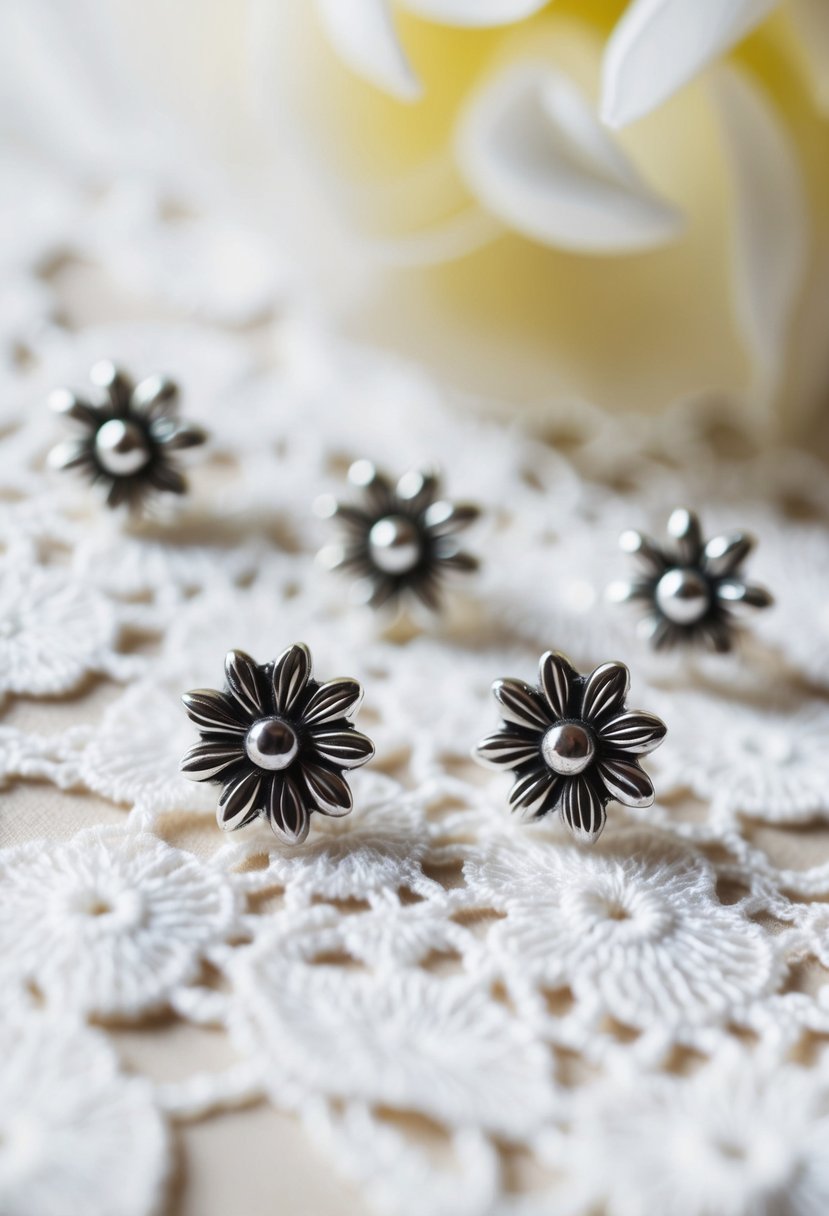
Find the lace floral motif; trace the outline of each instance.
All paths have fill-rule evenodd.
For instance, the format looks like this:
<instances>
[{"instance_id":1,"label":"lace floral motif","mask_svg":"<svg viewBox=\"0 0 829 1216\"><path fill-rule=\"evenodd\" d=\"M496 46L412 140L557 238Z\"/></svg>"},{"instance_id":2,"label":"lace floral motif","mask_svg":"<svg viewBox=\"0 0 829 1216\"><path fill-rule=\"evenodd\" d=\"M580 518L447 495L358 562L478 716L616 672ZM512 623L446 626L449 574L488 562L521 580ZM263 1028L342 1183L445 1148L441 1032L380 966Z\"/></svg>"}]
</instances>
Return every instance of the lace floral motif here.
<instances>
[{"instance_id":1,"label":"lace floral motif","mask_svg":"<svg viewBox=\"0 0 829 1216\"><path fill-rule=\"evenodd\" d=\"M160 1211L170 1165L166 1132L146 1080L121 1076L114 1055L100 1033L81 1027L66 1013L52 1017L30 1010L24 1020L4 1018L0 1027L0 1125L4 1133L0 1155L0 1208L6 1216L65 1216L72 1211L89 1216L153 1216Z\"/></svg>"},{"instance_id":2,"label":"lace floral motif","mask_svg":"<svg viewBox=\"0 0 829 1216\"><path fill-rule=\"evenodd\" d=\"M463 956L475 950L475 938L469 929L451 919L452 900L437 897L415 903L401 902L390 892L382 896L376 896L370 909L345 916L329 905L316 905L276 923L279 951L296 958L311 961L328 956L345 954L377 970L413 967L439 956Z\"/></svg>"},{"instance_id":3,"label":"lace floral motif","mask_svg":"<svg viewBox=\"0 0 829 1216\"><path fill-rule=\"evenodd\" d=\"M397 783L367 772L354 778L356 808L349 819L323 818L314 836L299 846L267 849L269 860L267 870L256 876L260 886L279 886L284 888L286 901L293 906L305 905L315 897L332 901L358 900L373 903L404 889L425 897L443 894L442 886L424 873L423 865L430 854L427 821L420 800L408 795ZM264 852L261 839L253 838L246 847L251 851Z\"/></svg>"},{"instance_id":4,"label":"lace floral motif","mask_svg":"<svg viewBox=\"0 0 829 1216\"><path fill-rule=\"evenodd\" d=\"M464 867L471 900L506 914L488 930L487 947L494 966L519 991L528 981L552 990L570 986L586 1018L596 1011L645 1030L663 1024L678 1026L725 1019L736 1004L776 990L786 970L771 940L739 911L719 905L714 894L715 872L700 856L663 837L636 831L613 834L598 851L589 853L572 846L493 848Z\"/></svg>"},{"instance_id":5,"label":"lace floral motif","mask_svg":"<svg viewBox=\"0 0 829 1216\"><path fill-rule=\"evenodd\" d=\"M551 1061L541 1044L532 1042L524 1028L475 981L459 977L440 979L416 970L383 977L343 971L335 967L292 967L265 943L249 958L240 955L236 983L240 992L237 1032L248 1049L253 1046L267 1055L267 1081L276 1093L283 1084L300 1084L304 1090L333 1097L352 1098L403 1110L413 1109L449 1125L470 1121L506 1137L522 1137L552 1112ZM321 1051L321 1045L337 1042L337 1051Z\"/></svg>"},{"instance_id":6,"label":"lace floral motif","mask_svg":"<svg viewBox=\"0 0 829 1216\"><path fill-rule=\"evenodd\" d=\"M786 1211L804 1216L822 1211L829 1202L829 1158L826 1147L829 1130L829 1090L824 1079L792 1064L772 1071L750 1054L733 1050L688 1078L640 1075L610 1089L586 1090L577 1102L571 1135L559 1148L561 1164L596 1183L596 1198L612 1216L707 1216L712 1210L727 1216Z\"/></svg>"},{"instance_id":7,"label":"lace floral motif","mask_svg":"<svg viewBox=\"0 0 829 1216\"><path fill-rule=\"evenodd\" d=\"M663 754L654 759L661 791L689 790L710 805L712 814L726 816L740 812L774 823L798 823L829 813L829 763L825 743L829 729L829 711L823 701L799 702L796 708L758 708L751 704L730 705L729 701L678 690L671 698L671 713L682 728L670 733Z\"/></svg>"},{"instance_id":8,"label":"lace floral motif","mask_svg":"<svg viewBox=\"0 0 829 1216\"><path fill-rule=\"evenodd\" d=\"M179 774L179 761L193 734L178 701L179 687L173 688L170 681L143 680L131 685L106 711L98 727L91 735L79 758L82 780L87 788L115 802L129 805L150 814L179 809L203 809L212 813L216 798L209 790L196 787Z\"/></svg>"},{"instance_id":9,"label":"lace floral motif","mask_svg":"<svg viewBox=\"0 0 829 1216\"><path fill-rule=\"evenodd\" d=\"M152 835L115 829L94 828L80 833L67 843L38 841L0 853L0 873L7 912L0 927L0 946L5 974L19 984L33 985L55 1009L70 1009L103 1017L132 1018L165 1005L179 987L197 976L204 949L232 933L237 926L235 893L221 875L204 867L192 855L170 847Z\"/></svg>"},{"instance_id":10,"label":"lace floral motif","mask_svg":"<svg viewBox=\"0 0 829 1216\"><path fill-rule=\"evenodd\" d=\"M117 607L89 587L67 575L63 570L15 564L0 571L0 692L45 696L72 691L89 675L105 672L122 678L137 666L120 658L115 648L120 632Z\"/></svg>"},{"instance_id":11,"label":"lace floral motif","mask_svg":"<svg viewBox=\"0 0 829 1216\"><path fill-rule=\"evenodd\" d=\"M811 681L818 681L825 689L829 684L829 542L824 525L806 527L774 529L772 535L774 543L763 557L764 577L772 576L780 582L776 611L764 615L761 633Z\"/></svg>"}]
</instances>

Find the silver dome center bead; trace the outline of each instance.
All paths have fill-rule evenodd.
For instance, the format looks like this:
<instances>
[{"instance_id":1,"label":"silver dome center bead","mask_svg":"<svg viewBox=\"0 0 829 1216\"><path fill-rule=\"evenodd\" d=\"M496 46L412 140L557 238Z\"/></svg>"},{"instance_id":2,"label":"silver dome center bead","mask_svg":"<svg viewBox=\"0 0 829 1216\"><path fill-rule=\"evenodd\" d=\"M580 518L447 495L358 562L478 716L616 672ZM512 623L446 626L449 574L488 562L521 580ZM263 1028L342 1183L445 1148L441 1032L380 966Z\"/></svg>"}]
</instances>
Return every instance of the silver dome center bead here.
<instances>
[{"instance_id":1,"label":"silver dome center bead","mask_svg":"<svg viewBox=\"0 0 829 1216\"><path fill-rule=\"evenodd\" d=\"M567 776L581 773L591 764L595 755L595 741L589 729L581 723L565 722L553 726L545 733L541 745L542 756L548 767L558 774Z\"/></svg>"},{"instance_id":2,"label":"silver dome center bead","mask_svg":"<svg viewBox=\"0 0 829 1216\"><path fill-rule=\"evenodd\" d=\"M370 558L373 564L384 573L394 575L407 573L416 566L422 556L422 540L417 527L411 520L401 515L391 515L377 520L371 528L368 537L368 543Z\"/></svg>"},{"instance_id":3,"label":"silver dome center bead","mask_svg":"<svg viewBox=\"0 0 829 1216\"><path fill-rule=\"evenodd\" d=\"M253 723L246 737L245 748L248 757L255 766L268 771L279 771L289 766L296 757L299 745L296 732L287 722L275 717L261 718Z\"/></svg>"},{"instance_id":4,"label":"silver dome center bead","mask_svg":"<svg viewBox=\"0 0 829 1216\"><path fill-rule=\"evenodd\" d=\"M119 477L131 476L139 472L150 461L151 451L144 429L137 423L119 418L113 418L106 421L97 431L94 442L95 455L102 468L112 476Z\"/></svg>"},{"instance_id":5,"label":"silver dome center bead","mask_svg":"<svg viewBox=\"0 0 829 1216\"><path fill-rule=\"evenodd\" d=\"M699 571L689 568L674 568L669 570L660 578L655 591L655 599L657 607L668 620L679 625L693 625L705 616L711 604L711 589L707 580Z\"/></svg>"}]
</instances>

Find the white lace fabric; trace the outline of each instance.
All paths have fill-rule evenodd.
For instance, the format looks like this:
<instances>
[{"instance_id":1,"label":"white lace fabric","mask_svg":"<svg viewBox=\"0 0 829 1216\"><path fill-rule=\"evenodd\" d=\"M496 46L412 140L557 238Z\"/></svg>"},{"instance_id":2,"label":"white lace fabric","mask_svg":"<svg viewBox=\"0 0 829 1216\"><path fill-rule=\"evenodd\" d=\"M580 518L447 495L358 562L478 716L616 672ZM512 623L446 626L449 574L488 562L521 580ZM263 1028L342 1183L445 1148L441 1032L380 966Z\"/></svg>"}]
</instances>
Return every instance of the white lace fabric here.
<instances>
[{"instance_id":1,"label":"white lace fabric","mask_svg":"<svg viewBox=\"0 0 829 1216\"><path fill-rule=\"evenodd\" d=\"M195 234L158 218L144 237L158 253L152 284L133 281L142 249L114 223L103 232L95 292L106 301L105 261L113 258L137 293L153 292L173 319L75 326L58 276L39 273L49 253L77 249L77 217L92 201L55 196L16 253L30 308L0 318L4 327L0 505L0 767L3 771L0 945L0 1211L6 1216L172 1216L184 1200L173 1181L176 1145L191 1122L258 1101L288 1114L369 1207L398 1216L533 1216L606 1212L610 1216L821 1216L829 1207L829 988L829 864L824 837L829 808L829 493L825 467L805 453L765 450L741 412L674 409L657 421L553 414L546 439L489 420L406 364L340 342L289 300L271 322L280 358L261 358L261 335L232 329L276 304L262 277L251 276L251 298L224 299L217 282L181 285ZM339 821L315 816L307 842L290 850L261 825L224 838L214 824L215 791L183 780L177 762L195 737L177 699L185 688L218 685L225 650L241 647L265 662L299 639L310 645L318 676L355 675L367 690L359 724L377 743L376 761L353 777L355 812ZM577 846L555 822L521 825L506 810L507 779L474 769L468 752L497 719L488 686L500 675L532 679L539 653L552 646L584 669L613 657L630 663L635 703L665 717L669 737L649 761L658 803L644 812L614 807L596 848ZM341 583L313 564L324 531L309 509L316 493L340 490L347 462L363 455L395 471L441 461L449 495L479 501L485 514L469 541L484 563L427 629L401 635L346 605ZM176 512L139 526L108 517L73 478L47 475L42 457L57 433L41 402L48 387L83 381L99 357L180 379L189 416L211 429L212 449L192 469L193 493ZM629 617L604 603L604 586L625 567L615 537L627 525L661 529L668 510L682 501L701 510L706 528L747 527L761 539L751 569L779 598L735 658L661 659L640 648ZM136 1075L118 1055L125 1026L152 1038L171 1022L223 1036L236 1062L179 1078ZM28 817L32 792L49 790L48 812ZM264 1145L260 1184L279 1202ZM720 455L725 427L739 456ZM205 318L180 319L196 299Z\"/></svg>"}]
</instances>

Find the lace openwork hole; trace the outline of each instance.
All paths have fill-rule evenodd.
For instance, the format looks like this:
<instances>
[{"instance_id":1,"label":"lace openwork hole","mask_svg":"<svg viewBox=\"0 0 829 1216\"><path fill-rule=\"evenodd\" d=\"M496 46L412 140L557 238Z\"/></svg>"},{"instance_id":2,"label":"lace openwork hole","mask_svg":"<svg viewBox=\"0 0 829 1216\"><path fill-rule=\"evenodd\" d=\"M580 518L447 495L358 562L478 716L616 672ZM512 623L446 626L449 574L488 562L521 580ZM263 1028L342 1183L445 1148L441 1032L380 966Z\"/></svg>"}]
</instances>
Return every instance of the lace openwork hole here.
<instances>
[{"instance_id":1,"label":"lace openwork hole","mask_svg":"<svg viewBox=\"0 0 829 1216\"><path fill-rule=\"evenodd\" d=\"M633 888L617 888L616 884L573 890L566 902L567 908L579 923L589 927L603 938L609 935L614 940L644 941L657 939L670 930L673 920L671 911L659 896L650 891Z\"/></svg>"},{"instance_id":2,"label":"lace openwork hole","mask_svg":"<svg viewBox=\"0 0 829 1216\"><path fill-rule=\"evenodd\" d=\"M9 639L21 632L21 623L18 617L10 612L4 615L0 621L0 638L5 638Z\"/></svg>"},{"instance_id":3,"label":"lace openwork hole","mask_svg":"<svg viewBox=\"0 0 829 1216\"><path fill-rule=\"evenodd\" d=\"M761 757L774 764L782 767L791 763L796 757L796 748L794 740L783 731L766 731L760 736L753 734L747 734L739 740L742 751L752 757Z\"/></svg>"},{"instance_id":4,"label":"lace openwork hole","mask_svg":"<svg viewBox=\"0 0 829 1216\"><path fill-rule=\"evenodd\" d=\"M732 1139L720 1138L713 1141L713 1146L715 1150L722 1158L737 1163L745 1161L748 1155L744 1145Z\"/></svg>"},{"instance_id":5,"label":"lace openwork hole","mask_svg":"<svg viewBox=\"0 0 829 1216\"><path fill-rule=\"evenodd\" d=\"M145 902L140 892L132 889L108 891L95 889L75 892L69 901L69 911L83 920L100 927L101 931L112 932L130 931L143 921L145 913Z\"/></svg>"}]
</instances>

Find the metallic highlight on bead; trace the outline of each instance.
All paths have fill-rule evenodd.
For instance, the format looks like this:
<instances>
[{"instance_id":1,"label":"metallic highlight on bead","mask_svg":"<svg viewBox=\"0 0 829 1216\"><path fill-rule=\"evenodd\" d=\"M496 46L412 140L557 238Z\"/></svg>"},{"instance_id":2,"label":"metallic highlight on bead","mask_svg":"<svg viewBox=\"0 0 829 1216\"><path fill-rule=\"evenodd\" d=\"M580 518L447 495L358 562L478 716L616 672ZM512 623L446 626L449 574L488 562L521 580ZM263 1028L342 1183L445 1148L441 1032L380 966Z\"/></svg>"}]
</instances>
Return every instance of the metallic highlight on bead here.
<instances>
[{"instance_id":1,"label":"metallic highlight on bead","mask_svg":"<svg viewBox=\"0 0 829 1216\"><path fill-rule=\"evenodd\" d=\"M257 766L268 771L279 771L288 767L296 757L298 750L298 740L296 732L288 723L276 717L268 717L257 720L251 727L246 737L245 748L248 758Z\"/></svg>"},{"instance_id":2,"label":"metallic highlight on bead","mask_svg":"<svg viewBox=\"0 0 829 1216\"><path fill-rule=\"evenodd\" d=\"M541 745L542 756L549 767L559 775L573 775L583 772L592 763L595 753L595 745L592 734L583 723L567 722L552 726L544 735Z\"/></svg>"},{"instance_id":3,"label":"metallic highlight on bead","mask_svg":"<svg viewBox=\"0 0 829 1216\"><path fill-rule=\"evenodd\" d=\"M683 568L672 568L661 577L655 588L655 602L665 617L676 624L688 626L699 622L708 612L711 602L712 590L706 578L698 570Z\"/></svg>"},{"instance_id":4,"label":"metallic highlight on bead","mask_svg":"<svg viewBox=\"0 0 829 1216\"><path fill-rule=\"evenodd\" d=\"M151 451L144 429L135 423L125 419L113 418L103 423L95 435L95 456L104 470L116 477L130 476L144 468L151 458Z\"/></svg>"},{"instance_id":5,"label":"metallic highlight on bead","mask_svg":"<svg viewBox=\"0 0 829 1216\"><path fill-rule=\"evenodd\" d=\"M422 541L417 527L413 521L401 515L385 516L374 523L369 532L369 551L372 562L381 571L387 574L398 575L409 573L417 564L422 554Z\"/></svg>"}]
</instances>

